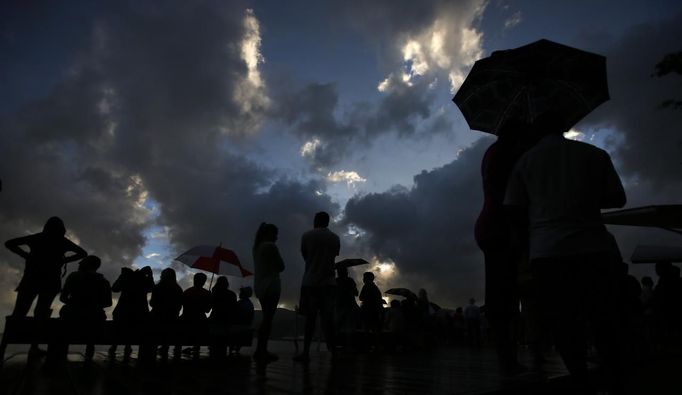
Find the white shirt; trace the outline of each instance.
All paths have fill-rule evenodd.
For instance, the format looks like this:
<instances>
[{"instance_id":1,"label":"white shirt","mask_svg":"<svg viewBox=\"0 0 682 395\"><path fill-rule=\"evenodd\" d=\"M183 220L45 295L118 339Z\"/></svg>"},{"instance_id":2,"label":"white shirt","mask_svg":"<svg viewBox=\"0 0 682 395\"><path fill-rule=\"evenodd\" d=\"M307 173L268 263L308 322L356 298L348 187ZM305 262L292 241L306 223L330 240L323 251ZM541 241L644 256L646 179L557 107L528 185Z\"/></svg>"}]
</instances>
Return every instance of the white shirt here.
<instances>
[{"instance_id":1,"label":"white shirt","mask_svg":"<svg viewBox=\"0 0 682 395\"><path fill-rule=\"evenodd\" d=\"M614 238L607 232L601 220L600 208L622 207L625 203L625 194L619 177L614 168L609 155L603 150L586 143L566 139L558 134L552 134L545 137L519 159L510 177L507 187L505 201L506 205L527 207L530 231L530 259L589 253L614 251Z\"/></svg>"},{"instance_id":2,"label":"white shirt","mask_svg":"<svg viewBox=\"0 0 682 395\"><path fill-rule=\"evenodd\" d=\"M304 286L320 286L335 285L335 281L334 268L336 256L338 256L340 251L340 240L338 236L327 228L315 228L303 234L301 242L301 250L305 263L305 271L302 284Z\"/></svg>"}]
</instances>

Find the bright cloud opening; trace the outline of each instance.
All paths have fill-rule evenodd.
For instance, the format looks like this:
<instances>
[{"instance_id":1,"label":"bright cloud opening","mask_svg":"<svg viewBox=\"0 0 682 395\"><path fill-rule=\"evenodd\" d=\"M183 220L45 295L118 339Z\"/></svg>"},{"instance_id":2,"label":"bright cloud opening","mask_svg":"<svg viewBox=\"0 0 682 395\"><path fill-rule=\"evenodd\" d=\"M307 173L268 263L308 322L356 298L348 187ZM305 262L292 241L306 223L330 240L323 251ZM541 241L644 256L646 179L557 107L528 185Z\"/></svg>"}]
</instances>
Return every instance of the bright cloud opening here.
<instances>
[{"instance_id":1,"label":"bright cloud opening","mask_svg":"<svg viewBox=\"0 0 682 395\"><path fill-rule=\"evenodd\" d=\"M260 109L266 108L269 104L269 99L265 92L265 83L260 72L259 67L265 60L261 52L261 42L260 25L252 9L247 9L243 20L244 34L240 43L240 56L242 60L246 65L247 70L246 74L240 82L236 85L234 96L236 101L241 107L243 113L248 114Z\"/></svg>"},{"instance_id":2,"label":"bright cloud opening","mask_svg":"<svg viewBox=\"0 0 682 395\"><path fill-rule=\"evenodd\" d=\"M403 83L408 86L413 86L415 78L438 72L444 72L448 75L451 92L456 91L463 81L466 73L476 60L483 56L482 43L483 33L476 28L475 24L479 19L485 7L485 2L474 3L469 12L463 13L459 10L444 10L438 18L429 26L418 33L409 35L399 46L403 61L402 70L399 74L392 73L378 85L377 89L381 92L389 91L392 87L393 75L400 75Z\"/></svg>"},{"instance_id":3,"label":"bright cloud opening","mask_svg":"<svg viewBox=\"0 0 682 395\"><path fill-rule=\"evenodd\" d=\"M329 172L327 175L326 179L331 182L346 182L350 186L356 183L363 183L367 181L365 178L361 177L358 173L354 171L350 171L340 170L341 171Z\"/></svg>"},{"instance_id":4,"label":"bright cloud opening","mask_svg":"<svg viewBox=\"0 0 682 395\"><path fill-rule=\"evenodd\" d=\"M301 157L309 157L313 155L318 147L321 145L321 141L317 138L313 138L312 140L308 141L301 146L300 153Z\"/></svg>"},{"instance_id":5,"label":"bright cloud opening","mask_svg":"<svg viewBox=\"0 0 682 395\"><path fill-rule=\"evenodd\" d=\"M583 141L585 138L585 134L575 129L572 129L567 132L564 133L564 137L568 139L579 141Z\"/></svg>"}]
</instances>

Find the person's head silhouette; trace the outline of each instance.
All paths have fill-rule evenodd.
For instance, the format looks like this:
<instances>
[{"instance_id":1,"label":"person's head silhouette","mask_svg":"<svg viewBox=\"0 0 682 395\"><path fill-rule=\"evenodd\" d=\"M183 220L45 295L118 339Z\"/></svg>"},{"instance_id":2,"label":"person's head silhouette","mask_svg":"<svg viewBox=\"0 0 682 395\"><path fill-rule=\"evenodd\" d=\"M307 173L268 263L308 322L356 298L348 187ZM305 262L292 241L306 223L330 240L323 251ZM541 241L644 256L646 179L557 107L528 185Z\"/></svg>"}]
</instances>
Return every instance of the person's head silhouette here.
<instances>
[{"instance_id":1,"label":"person's head silhouette","mask_svg":"<svg viewBox=\"0 0 682 395\"><path fill-rule=\"evenodd\" d=\"M96 272L101 265L101 261L99 257L93 255L89 255L84 258L79 262L79 266L78 270L86 272Z\"/></svg>"},{"instance_id":2,"label":"person's head silhouette","mask_svg":"<svg viewBox=\"0 0 682 395\"><path fill-rule=\"evenodd\" d=\"M66 231L65 226L63 222L59 217L54 216L49 218L45 224L42 233L46 235L51 238L59 238L64 237Z\"/></svg>"},{"instance_id":3,"label":"person's head silhouette","mask_svg":"<svg viewBox=\"0 0 682 395\"><path fill-rule=\"evenodd\" d=\"M470 298L469 303L470 301L470 305L475 305L476 301L474 298Z\"/></svg>"},{"instance_id":4,"label":"person's head silhouette","mask_svg":"<svg viewBox=\"0 0 682 395\"><path fill-rule=\"evenodd\" d=\"M363 283L368 284L373 283L373 282L375 278L374 274L371 272L365 272L363 275Z\"/></svg>"},{"instance_id":5,"label":"person's head silhouette","mask_svg":"<svg viewBox=\"0 0 682 395\"><path fill-rule=\"evenodd\" d=\"M170 268L165 268L161 273L160 278L160 282L163 283L168 283L172 284L176 283L176 273L174 269Z\"/></svg>"},{"instance_id":6,"label":"person's head silhouette","mask_svg":"<svg viewBox=\"0 0 682 395\"><path fill-rule=\"evenodd\" d=\"M253 291L251 287L241 287L239 293L239 298L242 299L248 299L253 295Z\"/></svg>"},{"instance_id":7,"label":"person's head silhouette","mask_svg":"<svg viewBox=\"0 0 682 395\"><path fill-rule=\"evenodd\" d=\"M214 290L225 290L229 289L229 282L226 276L220 276L216 281L216 282L213 287Z\"/></svg>"},{"instance_id":8,"label":"person's head silhouette","mask_svg":"<svg viewBox=\"0 0 682 395\"><path fill-rule=\"evenodd\" d=\"M194 275L193 279L193 283L195 287L197 287L202 288L206 282L207 278L206 274L202 273L198 273Z\"/></svg>"},{"instance_id":9,"label":"person's head silhouette","mask_svg":"<svg viewBox=\"0 0 682 395\"><path fill-rule=\"evenodd\" d=\"M276 242L278 238L278 229L276 225L269 223L262 222L258 229L255 237L253 249L257 248L261 243L266 242Z\"/></svg>"},{"instance_id":10,"label":"person's head silhouette","mask_svg":"<svg viewBox=\"0 0 682 395\"><path fill-rule=\"evenodd\" d=\"M641 284L646 288L653 288L654 284L652 277L646 276L641 279Z\"/></svg>"},{"instance_id":11,"label":"person's head silhouette","mask_svg":"<svg viewBox=\"0 0 682 395\"><path fill-rule=\"evenodd\" d=\"M322 211L317 213L316 212L314 219L314 228L327 228L329 224L330 218L329 214L326 212Z\"/></svg>"},{"instance_id":12,"label":"person's head silhouette","mask_svg":"<svg viewBox=\"0 0 682 395\"><path fill-rule=\"evenodd\" d=\"M336 269L338 279L339 278L347 278L348 276L348 270L345 266L341 266Z\"/></svg>"}]
</instances>

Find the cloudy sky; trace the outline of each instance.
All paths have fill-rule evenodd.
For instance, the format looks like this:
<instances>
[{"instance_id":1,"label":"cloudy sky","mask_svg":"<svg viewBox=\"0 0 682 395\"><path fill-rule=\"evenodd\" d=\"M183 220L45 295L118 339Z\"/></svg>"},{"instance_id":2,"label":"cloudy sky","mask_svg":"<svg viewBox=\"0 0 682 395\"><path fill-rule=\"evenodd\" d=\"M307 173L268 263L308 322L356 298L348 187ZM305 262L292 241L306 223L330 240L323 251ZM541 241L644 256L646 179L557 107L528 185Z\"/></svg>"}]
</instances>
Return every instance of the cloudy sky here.
<instances>
[{"instance_id":1,"label":"cloudy sky","mask_svg":"<svg viewBox=\"0 0 682 395\"><path fill-rule=\"evenodd\" d=\"M185 270L171 259L192 245L221 243L237 252L246 266L251 267L250 245L259 222L274 222L280 229L279 245L285 260L283 305L295 305L303 266L298 250L300 235L311 226L314 212L327 209L334 217L333 229L342 236L342 257L364 257L371 261L382 288L402 286L427 289L434 301L454 308L472 296L483 299L483 259L473 240L473 224L481 206L480 159L493 138L469 129L451 99L475 60L498 49L511 48L544 38L607 55L611 99L575 126L571 136L608 149L626 186L629 207L661 203L677 203L682 195L682 110L659 108L663 100L682 97L682 76L651 77L657 62L667 53L682 51L682 5L677 1L423 1L381 0L373 1L227 1L3 2L0 11L0 240L40 231L48 216L62 216L71 239L103 259L103 272L113 282L121 267L151 265L157 273L168 265ZM3 248L0 252L0 315L11 311L24 262ZM663 231L613 227L626 259L638 242L679 243L679 238ZM632 267L636 274L646 273L647 267Z\"/></svg>"}]
</instances>

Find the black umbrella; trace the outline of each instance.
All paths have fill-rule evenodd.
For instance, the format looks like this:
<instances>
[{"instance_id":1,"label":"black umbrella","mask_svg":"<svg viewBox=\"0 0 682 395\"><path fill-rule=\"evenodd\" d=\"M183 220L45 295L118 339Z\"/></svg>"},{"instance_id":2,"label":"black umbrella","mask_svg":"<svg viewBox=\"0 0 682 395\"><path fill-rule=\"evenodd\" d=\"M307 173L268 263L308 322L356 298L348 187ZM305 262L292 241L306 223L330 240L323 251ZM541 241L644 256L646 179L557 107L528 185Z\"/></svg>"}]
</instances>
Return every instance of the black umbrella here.
<instances>
[{"instance_id":1,"label":"black umbrella","mask_svg":"<svg viewBox=\"0 0 682 395\"><path fill-rule=\"evenodd\" d=\"M401 296L408 298L410 298L417 299L417 295L415 294L410 290L406 288L392 288L384 292L385 294Z\"/></svg>"},{"instance_id":2,"label":"black umbrella","mask_svg":"<svg viewBox=\"0 0 682 395\"><path fill-rule=\"evenodd\" d=\"M496 134L507 119L520 119L531 123L544 114L551 114L552 125L558 130L566 131L603 102L609 99L606 71L606 58L602 56L543 39L515 49L492 52L491 56L477 60L453 100L463 114L470 128L489 133Z\"/></svg>"},{"instance_id":3,"label":"black umbrella","mask_svg":"<svg viewBox=\"0 0 682 395\"><path fill-rule=\"evenodd\" d=\"M345 259L335 263L335 267L337 268L344 267L346 268L354 266L365 265L370 263L364 259L359 258L355 258L353 259Z\"/></svg>"}]
</instances>

